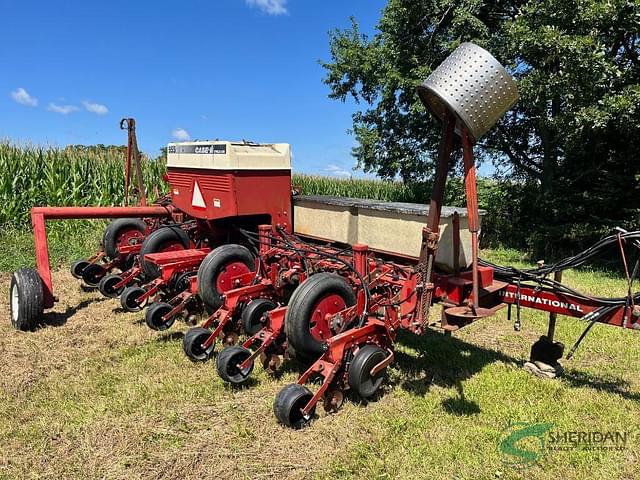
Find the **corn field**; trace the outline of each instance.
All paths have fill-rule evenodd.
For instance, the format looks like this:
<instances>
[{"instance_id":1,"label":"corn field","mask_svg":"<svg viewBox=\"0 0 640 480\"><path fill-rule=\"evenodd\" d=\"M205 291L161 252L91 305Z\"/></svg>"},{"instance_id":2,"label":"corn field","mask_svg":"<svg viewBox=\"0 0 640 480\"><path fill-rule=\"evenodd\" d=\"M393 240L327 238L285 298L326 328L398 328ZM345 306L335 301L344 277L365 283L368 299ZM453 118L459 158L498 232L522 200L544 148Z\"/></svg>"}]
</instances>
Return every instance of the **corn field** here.
<instances>
[{"instance_id":1,"label":"corn field","mask_svg":"<svg viewBox=\"0 0 640 480\"><path fill-rule=\"evenodd\" d=\"M79 205L121 205L124 200L124 155L116 151L105 150L101 152L82 151L36 146L19 146L8 143L0 143L0 225L23 225L29 223L29 211L32 206L52 205L56 206ZM164 184L161 179L166 165L143 157L143 173L146 185L162 188Z\"/></svg>"},{"instance_id":2,"label":"corn field","mask_svg":"<svg viewBox=\"0 0 640 480\"><path fill-rule=\"evenodd\" d=\"M420 182L409 184L398 181L389 181L374 179L352 178L348 179L298 174L293 177L292 182L294 186L299 186L303 194L316 195L328 195L332 196L362 198L396 202L425 203L429 202L432 186L432 182ZM462 180L454 177L448 181L445 196L445 204L453 206L464 206L464 186ZM485 181L481 181L479 185L480 190L483 190Z\"/></svg>"},{"instance_id":3,"label":"corn field","mask_svg":"<svg viewBox=\"0 0 640 480\"><path fill-rule=\"evenodd\" d=\"M0 225L28 225L30 208L34 206L51 205L57 206L76 205L118 205L123 203L124 177L124 154L118 151L105 149L101 151L66 149L26 145L20 146L8 143L0 143ZM428 202L431 185L424 182L410 185L399 182L365 179L345 179L299 174L295 174L292 181L293 185L301 187L303 193L408 202ZM152 160L143 156L143 175L149 192L157 189L161 194L167 190L162 178L165 172L165 165L163 161ZM462 183L454 180L447 190L447 204L459 204L464 197Z\"/></svg>"},{"instance_id":4,"label":"corn field","mask_svg":"<svg viewBox=\"0 0 640 480\"><path fill-rule=\"evenodd\" d=\"M123 204L125 152L107 148L61 148L13 144L8 142L0 142L0 223L4 230L28 227L30 220L29 214L31 207L47 205L57 206L78 205L119 205ZM428 202L431 190L431 182L407 184L397 181L352 178L346 179L300 174L294 174L292 181L305 194L325 195L374 199L388 201L424 203ZM480 179L478 186L480 208L486 208L489 214L485 219L485 225L494 238L512 236L515 198L505 203L504 198L515 190L521 191L521 186L499 184L494 181ZM155 160L143 155L143 176L151 198L154 191L165 194L168 188L162 179L166 168L164 160ZM453 206L465 206L464 185L460 178L453 178L448 181L444 203ZM62 232L83 231L82 221L59 222L55 228ZM508 211L504 212L505 205L509 206ZM56 230L49 230L54 235Z\"/></svg>"}]
</instances>

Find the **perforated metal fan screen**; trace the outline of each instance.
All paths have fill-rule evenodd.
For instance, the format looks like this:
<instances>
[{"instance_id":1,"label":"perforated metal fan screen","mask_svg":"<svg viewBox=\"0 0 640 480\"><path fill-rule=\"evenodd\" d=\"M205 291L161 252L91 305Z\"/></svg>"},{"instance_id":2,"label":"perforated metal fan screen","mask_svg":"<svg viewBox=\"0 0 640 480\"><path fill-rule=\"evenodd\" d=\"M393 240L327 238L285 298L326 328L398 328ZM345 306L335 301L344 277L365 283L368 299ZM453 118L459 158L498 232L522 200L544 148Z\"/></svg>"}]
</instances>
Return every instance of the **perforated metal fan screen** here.
<instances>
[{"instance_id":1,"label":"perforated metal fan screen","mask_svg":"<svg viewBox=\"0 0 640 480\"><path fill-rule=\"evenodd\" d=\"M427 107L442 120L447 109L451 110L464 124L473 138L477 140L491 128L517 100L518 94L515 82L501 64L487 51L472 43L463 43L440 65L436 68L419 89L420 97Z\"/></svg>"}]
</instances>

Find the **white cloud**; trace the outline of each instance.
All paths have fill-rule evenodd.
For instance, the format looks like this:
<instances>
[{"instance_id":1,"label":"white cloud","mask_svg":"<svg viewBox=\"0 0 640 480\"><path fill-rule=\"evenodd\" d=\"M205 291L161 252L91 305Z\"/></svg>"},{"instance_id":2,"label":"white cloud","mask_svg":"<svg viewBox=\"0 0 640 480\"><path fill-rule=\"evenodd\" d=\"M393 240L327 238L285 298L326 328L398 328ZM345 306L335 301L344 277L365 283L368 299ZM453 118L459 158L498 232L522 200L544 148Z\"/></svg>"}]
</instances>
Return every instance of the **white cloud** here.
<instances>
[{"instance_id":1,"label":"white cloud","mask_svg":"<svg viewBox=\"0 0 640 480\"><path fill-rule=\"evenodd\" d=\"M100 115L104 115L108 113L108 108L104 105L87 101L82 101L83 105L87 111Z\"/></svg>"},{"instance_id":2,"label":"white cloud","mask_svg":"<svg viewBox=\"0 0 640 480\"><path fill-rule=\"evenodd\" d=\"M30 95L24 88L21 87L14 91L10 93L13 100L20 104L32 107L36 107L38 104L38 99Z\"/></svg>"},{"instance_id":3,"label":"white cloud","mask_svg":"<svg viewBox=\"0 0 640 480\"><path fill-rule=\"evenodd\" d=\"M191 138L189 133L183 128L177 128L172 131L172 136L177 140L183 141L190 140Z\"/></svg>"},{"instance_id":4,"label":"white cloud","mask_svg":"<svg viewBox=\"0 0 640 480\"><path fill-rule=\"evenodd\" d=\"M340 176L351 176L352 174L353 173L345 169L344 168L334 164L329 164L325 169L325 173L326 171L329 175Z\"/></svg>"},{"instance_id":5,"label":"white cloud","mask_svg":"<svg viewBox=\"0 0 640 480\"><path fill-rule=\"evenodd\" d=\"M266 13L270 15L283 15L288 13L286 5L288 0L245 0L246 4L252 7L256 7L260 9Z\"/></svg>"},{"instance_id":6,"label":"white cloud","mask_svg":"<svg viewBox=\"0 0 640 480\"><path fill-rule=\"evenodd\" d=\"M49 103L47 110L65 115L79 110L79 107L72 105L58 105L54 103Z\"/></svg>"}]
</instances>

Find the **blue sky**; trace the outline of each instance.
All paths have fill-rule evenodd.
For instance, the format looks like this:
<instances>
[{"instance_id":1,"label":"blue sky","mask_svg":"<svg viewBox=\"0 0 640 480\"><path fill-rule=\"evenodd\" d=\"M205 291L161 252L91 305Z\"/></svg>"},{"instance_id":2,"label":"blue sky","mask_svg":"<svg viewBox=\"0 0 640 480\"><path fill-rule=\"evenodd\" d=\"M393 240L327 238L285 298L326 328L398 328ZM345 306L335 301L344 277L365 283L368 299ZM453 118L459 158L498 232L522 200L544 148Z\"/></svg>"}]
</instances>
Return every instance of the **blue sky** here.
<instances>
[{"instance_id":1,"label":"blue sky","mask_svg":"<svg viewBox=\"0 0 640 480\"><path fill-rule=\"evenodd\" d=\"M276 0L94 1L45 2L0 0L4 20L0 33L0 138L64 146L68 144L124 144L126 135L117 128L120 117L131 116L137 118L139 143L142 150L155 155L161 146L176 139L245 139L262 142L287 142L292 144L296 171L343 175L350 173L354 162L349 153L354 141L347 132L355 105L328 99L328 89L322 82L324 72L317 60L328 60L328 31L348 26L351 14L361 22L364 31L372 32L385 0Z\"/></svg>"}]
</instances>

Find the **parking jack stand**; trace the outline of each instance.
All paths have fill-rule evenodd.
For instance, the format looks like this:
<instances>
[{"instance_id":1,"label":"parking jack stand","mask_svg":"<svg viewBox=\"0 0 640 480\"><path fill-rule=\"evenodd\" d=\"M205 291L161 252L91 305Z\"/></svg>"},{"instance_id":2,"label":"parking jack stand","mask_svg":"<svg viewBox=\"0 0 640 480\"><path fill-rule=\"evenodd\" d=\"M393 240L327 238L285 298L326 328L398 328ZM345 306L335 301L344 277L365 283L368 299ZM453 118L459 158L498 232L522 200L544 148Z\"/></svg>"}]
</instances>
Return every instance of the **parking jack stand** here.
<instances>
[{"instance_id":1,"label":"parking jack stand","mask_svg":"<svg viewBox=\"0 0 640 480\"><path fill-rule=\"evenodd\" d=\"M557 313L551 312L549 315L549 322L547 336L543 335L532 345L530 355L529 361L525 363L524 369L533 374L545 378L555 378L563 375L564 370L558 360L564 355L564 344L554 340ZM558 282L562 281L562 271L557 271L554 275L554 280Z\"/></svg>"}]
</instances>

